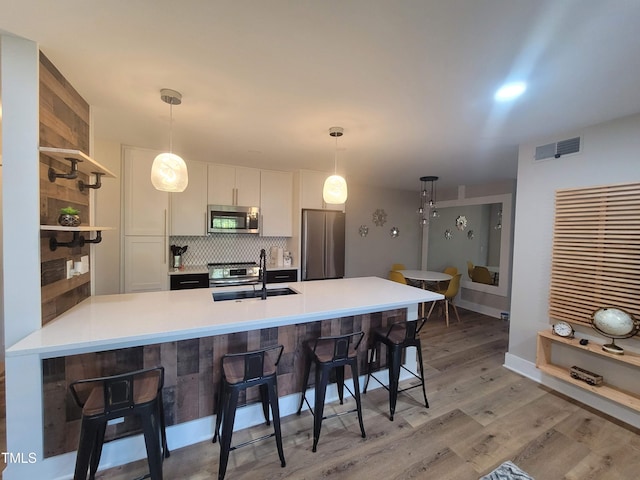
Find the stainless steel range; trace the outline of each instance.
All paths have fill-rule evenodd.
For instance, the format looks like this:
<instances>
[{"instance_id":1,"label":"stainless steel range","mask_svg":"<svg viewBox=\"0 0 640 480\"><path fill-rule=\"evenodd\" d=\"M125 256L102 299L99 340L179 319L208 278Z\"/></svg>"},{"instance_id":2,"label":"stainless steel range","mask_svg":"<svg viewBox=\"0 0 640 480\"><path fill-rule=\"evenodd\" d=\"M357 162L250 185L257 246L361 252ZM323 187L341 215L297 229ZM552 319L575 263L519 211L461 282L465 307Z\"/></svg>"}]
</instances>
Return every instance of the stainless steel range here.
<instances>
[{"instance_id":1,"label":"stainless steel range","mask_svg":"<svg viewBox=\"0 0 640 480\"><path fill-rule=\"evenodd\" d=\"M251 284L255 284L259 282L260 274L260 266L255 262L227 262L223 263L208 263L209 277L209 287L236 285Z\"/></svg>"}]
</instances>

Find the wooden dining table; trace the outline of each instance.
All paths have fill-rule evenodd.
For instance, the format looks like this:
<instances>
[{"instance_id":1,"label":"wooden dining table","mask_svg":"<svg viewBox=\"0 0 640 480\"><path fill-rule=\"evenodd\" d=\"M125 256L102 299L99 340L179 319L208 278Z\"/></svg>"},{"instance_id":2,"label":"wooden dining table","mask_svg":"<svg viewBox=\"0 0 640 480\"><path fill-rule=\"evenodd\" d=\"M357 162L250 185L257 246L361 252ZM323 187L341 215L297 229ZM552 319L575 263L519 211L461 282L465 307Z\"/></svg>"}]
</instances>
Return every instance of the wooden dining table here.
<instances>
[{"instance_id":1,"label":"wooden dining table","mask_svg":"<svg viewBox=\"0 0 640 480\"><path fill-rule=\"evenodd\" d=\"M448 281L452 279L452 276L443 272L436 271L403 269L405 270L398 270L406 279L418 281L422 289L430 289L426 287L430 284ZM420 304L421 315L423 318L426 308L426 304Z\"/></svg>"}]
</instances>

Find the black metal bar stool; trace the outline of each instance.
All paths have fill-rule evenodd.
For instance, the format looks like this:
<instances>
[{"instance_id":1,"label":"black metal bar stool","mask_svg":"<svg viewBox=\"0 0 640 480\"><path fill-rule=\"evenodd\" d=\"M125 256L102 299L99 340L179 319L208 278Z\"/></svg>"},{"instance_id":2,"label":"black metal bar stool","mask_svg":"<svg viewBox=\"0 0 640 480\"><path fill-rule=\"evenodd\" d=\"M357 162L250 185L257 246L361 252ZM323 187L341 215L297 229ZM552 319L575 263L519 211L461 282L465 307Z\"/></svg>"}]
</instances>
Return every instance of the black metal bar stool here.
<instances>
[{"instance_id":1,"label":"black metal bar stool","mask_svg":"<svg viewBox=\"0 0 640 480\"><path fill-rule=\"evenodd\" d=\"M142 425L147 454L151 480L162 480L162 460L170 455L166 440L164 411L162 399L162 389L164 381L164 367L156 367L123 374L75 381L69 387L75 402L82 410L81 430L74 476L74 480L85 480L89 468L89 479L94 480L100 460L107 422L112 419L133 416L138 417Z\"/></svg>"},{"instance_id":2,"label":"black metal bar stool","mask_svg":"<svg viewBox=\"0 0 640 480\"><path fill-rule=\"evenodd\" d=\"M357 350L365 333L360 332L338 336L321 337L305 343L307 351L307 356L302 395L299 408L296 414L300 415L302 407L305 400L314 418L314 436L312 452L316 452L320 435L322 420L357 411L362 438L366 437L363 422L359 387ZM347 389L356 400L356 408L347 412L343 412L323 417L326 390L331 370L335 369L336 380L340 404L343 404L344 376L344 368L346 364L351 366L354 391ZM312 363L315 363L315 403L313 409L306 398L306 393Z\"/></svg>"},{"instance_id":3,"label":"black metal bar stool","mask_svg":"<svg viewBox=\"0 0 640 480\"><path fill-rule=\"evenodd\" d=\"M230 451L270 437L275 436L277 448L282 468L286 465L282 444L277 385L277 367L283 351L283 346L279 345L245 353L223 355L221 363L222 375L216 412L216 424L212 442L215 443L220 436L220 454L218 478L221 480L225 477ZM262 406L267 425L270 425L269 414L269 405L273 416L274 433L231 447L232 432L240 391L255 386L259 387ZM222 433L219 432L222 423Z\"/></svg>"},{"instance_id":4,"label":"black metal bar stool","mask_svg":"<svg viewBox=\"0 0 640 480\"><path fill-rule=\"evenodd\" d=\"M390 420L393 421L396 407L398 393L421 386L423 392L426 408L429 408L425 387L421 343L418 334L428 318L425 317L415 320L391 324L388 328L374 330L373 341L368 368L368 373L363 392L366 393L370 377L372 377L389 392ZM389 380L389 386L382 383L372 372L375 354L380 344L384 344L387 349L387 361ZM402 365L403 354L408 347L416 347L419 363L419 376ZM420 383L399 390L399 380L401 368L407 371L420 380Z\"/></svg>"}]
</instances>

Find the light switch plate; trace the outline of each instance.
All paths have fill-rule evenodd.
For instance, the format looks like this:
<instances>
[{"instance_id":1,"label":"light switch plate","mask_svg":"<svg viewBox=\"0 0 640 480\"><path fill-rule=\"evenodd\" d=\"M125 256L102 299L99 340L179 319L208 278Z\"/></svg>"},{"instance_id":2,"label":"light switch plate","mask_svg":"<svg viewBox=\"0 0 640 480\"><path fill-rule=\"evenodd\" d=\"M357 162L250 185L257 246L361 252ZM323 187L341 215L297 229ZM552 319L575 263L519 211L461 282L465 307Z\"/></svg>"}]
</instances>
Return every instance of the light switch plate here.
<instances>
[{"instance_id":1,"label":"light switch plate","mask_svg":"<svg viewBox=\"0 0 640 480\"><path fill-rule=\"evenodd\" d=\"M73 260L67 260L66 263L66 278L69 279L73 277L73 267L74 263Z\"/></svg>"}]
</instances>

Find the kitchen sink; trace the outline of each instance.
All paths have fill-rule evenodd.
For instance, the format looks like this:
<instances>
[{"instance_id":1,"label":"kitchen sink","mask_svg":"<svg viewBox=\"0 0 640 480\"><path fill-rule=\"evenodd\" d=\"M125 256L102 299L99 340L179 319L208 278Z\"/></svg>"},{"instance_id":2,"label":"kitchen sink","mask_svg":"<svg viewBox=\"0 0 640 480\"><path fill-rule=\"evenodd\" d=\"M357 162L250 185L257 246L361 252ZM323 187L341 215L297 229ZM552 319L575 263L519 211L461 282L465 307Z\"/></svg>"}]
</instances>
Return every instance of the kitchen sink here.
<instances>
[{"instance_id":1,"label":"kitchen sink","mask_svg":"<svg viewBox=\"0 0 640 480\"><path fill-rule=\"evenodd\" d=\"M254 298L261 298L261 290L259 289L251 290L234 291L216 292L212 293L214 301L239 300ZM267 297L276 296L281 296L286 295L297 294L299 293L287 287L285 288L275 288L267 289Z\"/></svg>"}]
</instances>

